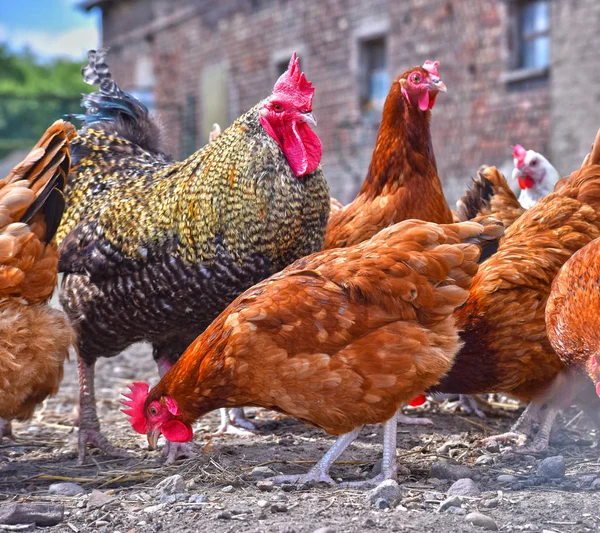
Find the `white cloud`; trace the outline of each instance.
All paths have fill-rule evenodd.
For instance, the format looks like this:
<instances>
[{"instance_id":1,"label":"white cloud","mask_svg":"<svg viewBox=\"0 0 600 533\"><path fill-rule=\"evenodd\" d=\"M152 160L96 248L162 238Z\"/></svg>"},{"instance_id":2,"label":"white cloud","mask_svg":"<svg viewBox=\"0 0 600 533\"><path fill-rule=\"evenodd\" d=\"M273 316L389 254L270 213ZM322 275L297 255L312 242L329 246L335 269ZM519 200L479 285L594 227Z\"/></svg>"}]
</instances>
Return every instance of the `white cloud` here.
<instances>
[{"instance_id":1,"label":"white cloud","mask_svg":"<svg viewBox=\"0 0 600 533\"><path fill-rule=\"evenodd\" d=\"M78 60L84 58L87 51L98 47L100 40L99 29L95 26L71 29L62 33L48 30L21 30L13 32L4 26L0 25L0 41L8 42L11 48L18 50L27 47L43 58L66 57Z\"/></svg>"}]
</instances>

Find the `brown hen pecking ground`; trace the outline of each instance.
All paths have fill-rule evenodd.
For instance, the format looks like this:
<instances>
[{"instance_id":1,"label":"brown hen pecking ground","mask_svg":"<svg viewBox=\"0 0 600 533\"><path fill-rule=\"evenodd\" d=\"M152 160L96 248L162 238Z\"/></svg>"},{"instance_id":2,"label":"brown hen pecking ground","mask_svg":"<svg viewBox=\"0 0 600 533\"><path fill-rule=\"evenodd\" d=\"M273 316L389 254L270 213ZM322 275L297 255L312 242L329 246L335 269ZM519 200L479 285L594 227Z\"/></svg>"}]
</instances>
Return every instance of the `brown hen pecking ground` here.
<instances>
[{"instance_id":1,"label":"brown hen pecking ground","mask_svg":"<svg viewBox=\"0 0 600 533\"><path fill-rule=\"evenodd\" d=\"M600 465L598 449L590 445L599 435L575 409L567 412L560 423L561 431L551 443L551 455L564 455L567 468L565 479L543 483L534 476L542 457L503 455L474 447L481 437L507 430L517 415L504 412L482 420L454 415L435 405L425 411L436 426L399 426L398 453L401 474L402 500L397 508L380 510L369 504L363 490L316 488L287 492L278 487L270 492L259 491L250 473L255 466L266 463L276 473L303 473L330 445L333 439L292 419L261 411L254 413L263 434L252 437L214 439L207 446L207 433L219 424L216 412L200 422L195 443L198 449L205 445L205 453L194 460L181 461L172 467L164 467L159 452L147 452L145 438L134 433L119 411L119 395L133 379L155 381L155 370L149 346L136 345L123 355L98 362L97 385L99 415L111 441L134 452L132 460L114 459L92 451L87 465L77 467L76 434L72 428L78 396L75 362L70 361L60 393L37 412L31 424L15 424L16 443L5 442L0 445L0 455L8 456L8 462L0 463L0 507L11 501L37 501L63 503L66 513L63 523L43 530L49 533L89 532L123 533L215 531L310 533L325 526L338 532L381 531L442 532L482 531L466 522L465 515L437 511L452 481L430 478L430 468L435 462L452 457L470 469L482 495L462 501L466 512L478 511L493 518L501 531L596 532L600 527L598 504L600 485ZM354 478L367 477L380 457L381 428L369 425L341 460L354 463L335 466L332 470L333 477ZM179 473L188 484L187 495L205 495L206 501L197 503L179 502L153 508L160 503L154 487L160 480ZM73 497L49 495L48 486L58 480L79 482L87 494ZM92 489L107 493L111 499L101 507L93 507L98 495L90 496ZM517 479L508 483L496 480L500 474L511 474ZM279 461L300 461L288 465Z\"/></svg>"}]
</instances>

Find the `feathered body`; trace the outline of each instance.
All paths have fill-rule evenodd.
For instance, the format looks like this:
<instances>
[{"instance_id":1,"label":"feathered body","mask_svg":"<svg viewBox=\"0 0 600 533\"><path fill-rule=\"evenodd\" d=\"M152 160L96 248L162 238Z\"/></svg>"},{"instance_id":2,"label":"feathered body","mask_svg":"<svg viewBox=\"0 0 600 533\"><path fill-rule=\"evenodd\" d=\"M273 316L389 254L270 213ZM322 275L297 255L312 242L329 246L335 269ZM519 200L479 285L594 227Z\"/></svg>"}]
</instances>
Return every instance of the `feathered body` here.
<instances>
[{"instance_id":1,"label":"feathered body","mask_svg":"<svg viewBox=\"0 0 600 533\"><path fill-rule=\"evenodd\" d=\"M143 124L155 125L145 108L115 86L103 61L105 53L91 53L87 70L96 75L101 91L83 99L93 112L74 143L74 154L79 167L71 176L67 191L69 204L65 222L59 232L61 252L60 268L65 274L60 301L79 329L79 354L89 368L97 358L115 355L135 341L146 340L153 344L155 357L163 371L175 362L187 346L239 293L296 260L321 248L329 212L330 197L327 183L319 166L320 142L306 122L315 122L310 111L314 89L300 72L295 55L275 87L273 95L248 111L211 142L182 162L172 162L163 154L150 149Z\"/></svg>"},{"instance_id":2,"label":"feathered body","mask_svg":"<svg viewBox=\"0 0 600 533\"><path fill-rule=\"evenodd\" d=\"M343 208L332 209L325 240L324 249L349 246L359 243L371 237L384 228L406 219L418 219L439 223L451 223L453 219L444 195L437 169L430 131L431 110L438 92L447 90L438 75L437 62L427 61L423 67L413 67L396 78L385 101L381 123L367 176L355 200Z\"/></svg>"},{"instance_id":3,"label":"feathered body","mask_svg":"<svg viewBox=\"0 0 600 533\"><path fill-rule=\"evenodd\" d=\"M69 123L57 120L45 133L32 151L0 184L0 418L25 420L31 417L36 406L48 396L57 392L63 373L63 365L75 336L64 313L46 305L56 287L58 263L58 250L53 239L64 209L64 198L62 192L65 188L70 166L69 142L75 135L75 128Z\"/></svg>"}]
</instances>

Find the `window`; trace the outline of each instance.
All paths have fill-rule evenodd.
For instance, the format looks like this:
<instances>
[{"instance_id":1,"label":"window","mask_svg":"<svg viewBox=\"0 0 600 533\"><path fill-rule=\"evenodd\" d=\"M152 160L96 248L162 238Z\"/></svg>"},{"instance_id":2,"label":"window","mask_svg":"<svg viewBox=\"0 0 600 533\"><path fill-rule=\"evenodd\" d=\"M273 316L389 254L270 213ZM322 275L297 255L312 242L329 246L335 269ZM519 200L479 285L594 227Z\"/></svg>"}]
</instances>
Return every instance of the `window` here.
<instances>
[{"instance_id":1,"label":"window","mask_svg":"<svg viewBox=\"0 0 600 533\"><path fill-rule=\"evenodd\" d=\"M517 19L518 47L516 61L516 69L544 69L550 66L550 8L549 1L541 1L537 0L520 3L517 6L518 15Z\"/></svg>"},{"instance_id":2,"label":"window","mask_svg":"<svg viewBox=\"0 0 600 533\"><path fill-rule=\"evenodd\" d=\"M390 88L390 83L387 65L386 37L380 37L372 39L360 41L360 53L359 57L360 65L360 105L363 113L374 109L381 110Z\"/></svg>"}]
</instances>

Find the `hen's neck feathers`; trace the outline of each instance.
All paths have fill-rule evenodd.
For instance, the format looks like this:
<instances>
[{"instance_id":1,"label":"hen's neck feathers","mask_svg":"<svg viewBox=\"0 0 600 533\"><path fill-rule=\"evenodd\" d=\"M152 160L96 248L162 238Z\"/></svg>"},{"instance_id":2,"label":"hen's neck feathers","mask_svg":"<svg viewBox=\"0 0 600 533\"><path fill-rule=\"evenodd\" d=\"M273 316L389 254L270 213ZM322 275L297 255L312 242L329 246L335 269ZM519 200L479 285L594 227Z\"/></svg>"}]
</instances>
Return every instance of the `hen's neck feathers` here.
<instances>
[{"instance_id":1,"label":"hen's neck feathers","mask_svg":"<svg viewBox=\"0 0 600 533\"><path fill-rule=\"evenodd\" d=\"M398 83L394 83L384 105L382 120L368 173L360 193L371 198L381 194L387 185L395 184L400 187L413 177L422 179L424 175L430 174L437 177L437 168L430 133L430 111L422 112L415 106L406 105Z\"/></svg>"}]
</instances>

